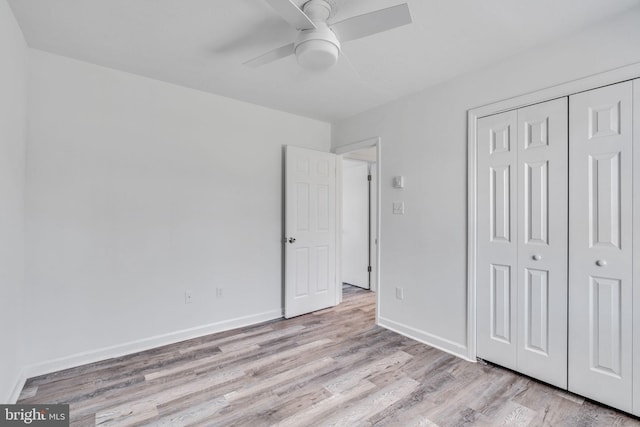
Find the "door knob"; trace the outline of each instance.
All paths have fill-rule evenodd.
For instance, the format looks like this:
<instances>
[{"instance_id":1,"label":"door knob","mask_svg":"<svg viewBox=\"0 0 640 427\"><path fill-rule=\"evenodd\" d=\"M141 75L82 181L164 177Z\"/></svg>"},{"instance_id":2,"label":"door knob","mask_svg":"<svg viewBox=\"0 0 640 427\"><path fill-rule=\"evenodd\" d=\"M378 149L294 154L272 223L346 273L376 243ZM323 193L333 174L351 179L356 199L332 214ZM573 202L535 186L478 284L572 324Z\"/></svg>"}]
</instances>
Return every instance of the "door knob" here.
<instances>
[{"instance_id":1,"label":"door knob","mask_svg":"<svg viewBox=\"0 0 640 427\"><path fill-rule=\"evenodd\" d=\"M607 261L605 260L598 260L595 262L597 266L601 267L607 265Z\"/></svg>"},{"instance_id":2,"label":"door knob","mask_svg":"<svg viewBox=\"0 0 640 427\"><path fill-rule=\"evenodd\" d=\"M542 259L542 256L538 254L536 254L532 256L532 259L536 261L538 261Z\"/></svg>"},{"instance_id":3,"label":"door knob","mask_svg":"<svg viewBox=\"0 0 640 427\"><path fill-rule=\"evenodd\" d=\"M291 245L292 244L296 241L296 239L292 237L288 239L288 241Z\"/></svg>"}]
</instances>

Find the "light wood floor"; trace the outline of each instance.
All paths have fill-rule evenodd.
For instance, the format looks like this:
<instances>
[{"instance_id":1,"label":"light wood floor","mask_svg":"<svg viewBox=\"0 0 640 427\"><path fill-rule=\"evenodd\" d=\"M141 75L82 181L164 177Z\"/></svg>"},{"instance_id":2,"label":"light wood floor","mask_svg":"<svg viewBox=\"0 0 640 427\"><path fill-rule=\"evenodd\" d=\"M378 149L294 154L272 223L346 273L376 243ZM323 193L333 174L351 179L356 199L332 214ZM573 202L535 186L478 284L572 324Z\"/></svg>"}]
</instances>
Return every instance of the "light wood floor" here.
<instances>
[{"instance_id":1,"label":"light wood floor","mask_svg":"<svg viewBox=\"0 0 640 427\"><path fill-rule=\"evenodd\" d=\"M28 380L18 403L70 403L72 425L200 425L213 426L244 425L319 426L324 425L375 426L640 426L637 419L498 367L467 362L374 325L374 294L346 286L344 301L339 307L288 320L281 320L213 335L39 377Z\"/></svg>"}]
</instances>

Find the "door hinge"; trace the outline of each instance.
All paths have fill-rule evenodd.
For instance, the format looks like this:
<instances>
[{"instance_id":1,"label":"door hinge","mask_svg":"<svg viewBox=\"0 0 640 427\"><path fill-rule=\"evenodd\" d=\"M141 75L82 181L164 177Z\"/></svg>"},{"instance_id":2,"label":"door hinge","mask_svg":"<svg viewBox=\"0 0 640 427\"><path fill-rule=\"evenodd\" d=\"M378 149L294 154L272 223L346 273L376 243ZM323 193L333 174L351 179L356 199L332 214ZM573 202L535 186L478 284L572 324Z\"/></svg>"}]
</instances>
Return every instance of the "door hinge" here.
<instances>
[{"instance_id":1,"label":"door hinge","mask_svg":"<svg viewBox=\"0 0 640 427\"><path fill-rule=\"evenodd\" d=\"M372 266L368 266L367 269L368 272L372 272Z\"/></svg>"},{"instance_id":2,"label":"door hinge","mask_svg":"<svg viewBox=\"0 0 640 427\"><path fill-rule=\"evenodd\" d=\"M367 177L368 182L369 181L372 181L372 176L370 173Z\"/></svg>"}]
</instances>

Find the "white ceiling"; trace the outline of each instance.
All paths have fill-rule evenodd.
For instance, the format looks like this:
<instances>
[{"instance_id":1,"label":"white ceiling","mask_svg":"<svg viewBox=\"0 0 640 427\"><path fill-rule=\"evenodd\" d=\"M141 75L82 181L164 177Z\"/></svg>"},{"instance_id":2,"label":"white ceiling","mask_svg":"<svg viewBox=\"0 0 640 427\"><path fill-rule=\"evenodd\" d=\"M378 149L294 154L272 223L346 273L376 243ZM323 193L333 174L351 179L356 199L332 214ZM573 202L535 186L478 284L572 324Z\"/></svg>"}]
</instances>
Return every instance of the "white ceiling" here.
<instances>
[{"instance_id":1,"label":"white ceiling","mask_svg":"<svg viewBox=\"0 0 640 427\"><path fill-rule=\"evenodd\" d=\"M339 120L513 55L526 49L589 26L640 4L640 0L408 0L413 20L413 24L344 44L343 49L353 66L341 59L335 68L322 72L312 72L300 69L292 56L253 70L240 64L247 60L293 41L296 33L262 0L8 0L30 46L39 49L161 80L297 114L328 121ZM334 21L401 3L404 0L334 0L338 7Z\"/></svg>"}]
</instances>

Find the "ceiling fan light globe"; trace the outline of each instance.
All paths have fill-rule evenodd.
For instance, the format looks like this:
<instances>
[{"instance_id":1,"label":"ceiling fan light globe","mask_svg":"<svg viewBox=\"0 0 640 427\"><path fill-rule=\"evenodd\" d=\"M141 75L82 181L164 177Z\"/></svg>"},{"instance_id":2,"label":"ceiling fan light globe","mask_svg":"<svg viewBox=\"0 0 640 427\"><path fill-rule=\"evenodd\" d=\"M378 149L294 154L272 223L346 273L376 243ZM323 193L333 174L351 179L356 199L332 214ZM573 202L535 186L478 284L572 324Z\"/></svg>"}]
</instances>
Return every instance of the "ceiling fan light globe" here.
<instances>
[{"instance_id":1,"label":"ceiling fan light globe","mask_svg":"<svg viewBox=\"0 0 640 427\"><path fill-rule=\"evenodd\" d=\"M303 68L311 70L324 70L329 68L336 64L341 50L334 44L325 40L313 39L315 40L308 40L296 46L296 57L298 62Z\"/></svg>"}]
</instances>

